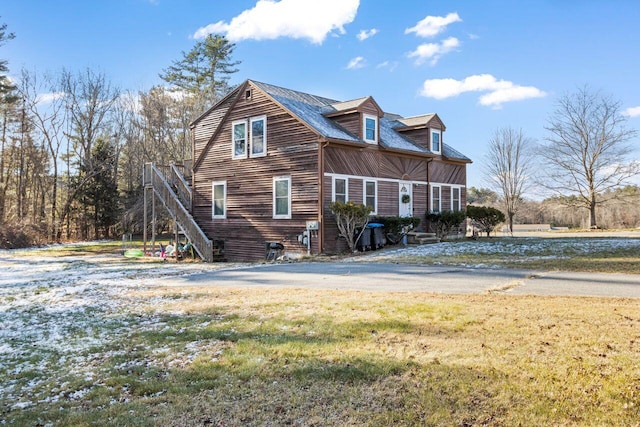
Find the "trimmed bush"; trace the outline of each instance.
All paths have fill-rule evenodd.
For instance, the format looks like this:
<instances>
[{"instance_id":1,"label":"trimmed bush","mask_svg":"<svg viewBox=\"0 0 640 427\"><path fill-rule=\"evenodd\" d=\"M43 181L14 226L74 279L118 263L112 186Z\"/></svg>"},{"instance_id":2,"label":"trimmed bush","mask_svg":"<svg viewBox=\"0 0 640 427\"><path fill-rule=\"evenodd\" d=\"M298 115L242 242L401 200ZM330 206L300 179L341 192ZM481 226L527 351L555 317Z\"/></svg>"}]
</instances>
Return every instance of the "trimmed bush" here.
<instances>
[{"instance_id":1,"label":"trimmed bush","mask_svg":"<svg viewBox=\"0 0 640 427\"><path fill-rule=\"evenodd\" d=\"M452 231L454 229L460 226L466 220L466 212L463 210L457 211L453 211L432 212L427 212L425 216L427 220L433 228L438 238L442 239L447 237Z\"/></svg>"}]
</instances>

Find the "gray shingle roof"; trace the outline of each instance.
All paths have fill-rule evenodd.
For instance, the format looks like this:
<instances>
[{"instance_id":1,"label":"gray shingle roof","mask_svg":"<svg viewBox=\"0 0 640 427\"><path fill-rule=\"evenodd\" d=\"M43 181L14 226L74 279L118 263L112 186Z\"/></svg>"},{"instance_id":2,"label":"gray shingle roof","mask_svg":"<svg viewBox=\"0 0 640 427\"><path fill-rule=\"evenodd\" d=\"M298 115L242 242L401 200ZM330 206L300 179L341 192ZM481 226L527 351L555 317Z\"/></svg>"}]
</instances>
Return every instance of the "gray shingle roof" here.
<instances>
[{"instance_id":1,"label":"gray shingle roof","mask_svg":"<svg viewBox=\"0 0 640 427\"><path fill-rule=\"evenodd\" d=\"M358 107L367 97L349 101L343 102L310 94L255 81L250 81L266 93L323 137L351 142L365 143L365 141L347 131L325 115L338 111L342 111ZM406 137L394 130L395 128L409 126L404 120L408 120L412 123L418 121L426 123L425 119L434 115L425 115L407 119L395 114L385 114L379 121L380 128L379 143L382 147L391 149L400 150L422 154L431 154L429 150L416 144ZM449 158L470 161L467 157L447 145L443 145L443 155Z\"/></svg>"},{"instance_id":2,"label":"gray shingle roof","mask_svg":"<svg viewBox=\"0 0 640 427\"><path fill-rule=\"evenodd\" d=\"M443 148L442 155L445 157L452 159L461 160L471 162L471 159L470 159L458 151L446 144L443 144Z\"/></svg>"}]
</instances>

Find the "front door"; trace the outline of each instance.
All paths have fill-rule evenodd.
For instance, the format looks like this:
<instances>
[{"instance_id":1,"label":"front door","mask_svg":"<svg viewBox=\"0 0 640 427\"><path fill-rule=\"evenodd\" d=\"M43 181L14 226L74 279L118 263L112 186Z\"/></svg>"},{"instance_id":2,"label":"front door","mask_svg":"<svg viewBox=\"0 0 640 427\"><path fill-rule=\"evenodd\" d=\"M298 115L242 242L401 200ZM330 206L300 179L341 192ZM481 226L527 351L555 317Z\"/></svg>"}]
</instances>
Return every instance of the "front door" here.
<instances>
[{"instance_id":1,"label":"front door","mask_svg":"<svg viewBox=\"0 0 640 427\"><path fill-rule=\"evenodd\" d=\"M412 184L409 182L401 181L399 184L399 216L404 217L408 217L413 216L413 203Z\"/></svg>"}]
</instances>

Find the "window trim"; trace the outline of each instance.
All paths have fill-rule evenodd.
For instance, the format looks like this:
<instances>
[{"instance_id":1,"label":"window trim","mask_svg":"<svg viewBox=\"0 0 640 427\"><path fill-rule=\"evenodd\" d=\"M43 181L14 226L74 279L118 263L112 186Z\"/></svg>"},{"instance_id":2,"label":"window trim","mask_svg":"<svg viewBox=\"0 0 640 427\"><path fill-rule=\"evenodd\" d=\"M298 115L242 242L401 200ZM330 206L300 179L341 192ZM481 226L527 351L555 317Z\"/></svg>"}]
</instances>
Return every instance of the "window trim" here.
<instances>
[{"instance_id":1,"label":"window trim","mask_svg":"<svg viewBox=\"0 0 640 427\"><path fill-rule=\"evenodd\" d=\"M363 203L366 207L367 203L367 183L373 183L374 185L374 193L373 195L374 199L374 203L373 210L370 215L374 215L377 214L378 208L378 185L377 180L369 179L363 179Z\"/></svg>"},{"instance_id":2,"label":"window trim","mask_svg":"<svg viewBox=\"0 0 640 427\"><path fill-rule=\"evenodd\" d=\"M345 176L333 176L332 179L332 202L336 202L336 180L344 180L345 182L345 198L344 203L348 202L349 200L349 178Z\"/></svg>"},{"instance_id":3,"label":"window trim","mask_svg":"<svg viewBox=\"0 0 640 427\"><path fill-rule=\"evenodd\" d=\"M436 154L441 154L442 150L442 143L443 145L442 138L442 131L438 129L431 129L430 136L430 151L431 151ZM439 148L438 150L434 150L433 145L433 135L436 134L439 136L438 140Z\"/></svg>"},{"instance_id":4,"label":"window trim","mask_svg":"<svg viewBox=\"0 0 640 427\"><path fill-rule=\"evenodd\" d=\"M362 123L363 129L363 140L368 143L378 144L379 124L378 117L370 114L363 114L363 119ZM366 125L367 123L367 119L372 119L374 122L374 139L367 139L367 129Z\"/></svg>"},{"instance_id":5,"label":"window trim","mask_svg":"<svg viewBox=\"0 0 640 427\"><path fill-rule=\"evenodd\" d=\"M227 219L227 181L213 181L212 184L212 219ZM221 185L223 186L223 215L215 215L215 187Z\"/></svg>"},{"instance_id":6,"label":"window trim","mask_svg":"<svg viewBox=\"0 0 640 427\"><path fill-rule=\"evenodd\" d=\"M461 209L461 192L459 187L451 187L451 210L454 211L460 211ZM454 205L454 201L456 200L454 197L454 191L456 190L458 191L457 206Z\"/></svg>"},{"instance_id":7,"label":"window trim","mask_svg":"<svg viewBox=\"0 0 640 427\"><path fill-rule=\"evenodd\" d=\"M232 122L231 141L232 159L243 159L247 158L248 152L248 128L246 120L237 120ZM240 155L236 155L236 149L235 151L236 146L235 131L236 126L242 124L245 126L244 133L244 153Z\"/></svg>"},{"instance_id":8,"label":"window trim","mask_svg":"<svg viewBox=\"0 0 640 427\"><path fill-rule=\"evenodd\" d=\"M438 185L431 185L430 198L429 205L430 203L430 211L433 212L442 212L442 186ZM438 202L438 208L436 211L434 208L434 202L433 191L438 188L438 195L439 193Z\"/></svg>"},{"instance_id":9,"label":"window trim","mask_svg":"<svg viewBox=\"0 0 640 427\"><path fill-rule=\"evenodd\" d=\"M278 176L273 178L273 195L272 199L273 207L273 219L291 219L292 215L292 193L291 176ZM287 181L288 189L288 193L287 197L288 201L288 210L287 214L277 214L276 210L277 206L276 190L276 186L278 181Z\"/></svg>"},{"instance_id":10,"label":"window trim","mask_svg":"<svg viewBox=\"0 0 640 427\"><path fill-rule=\"evenodd\" d=\"M261 116L251 117L249 121L249 135L250 147L248 147L249 156L252 158L265 157L267 153L267 118L265 114ZM257 154L253 153L253 123L258 121L263 121L263 151Z\"/></svg>"}]
</instances>

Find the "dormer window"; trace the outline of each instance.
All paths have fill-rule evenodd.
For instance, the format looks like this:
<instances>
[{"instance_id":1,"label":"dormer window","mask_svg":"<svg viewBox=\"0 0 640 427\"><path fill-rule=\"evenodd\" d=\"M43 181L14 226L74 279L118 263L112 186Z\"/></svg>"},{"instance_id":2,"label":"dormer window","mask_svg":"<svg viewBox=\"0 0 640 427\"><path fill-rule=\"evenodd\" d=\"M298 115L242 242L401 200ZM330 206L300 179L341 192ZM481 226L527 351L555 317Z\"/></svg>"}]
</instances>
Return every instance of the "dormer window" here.
<instances>
[{"instance_id":1,"label":"dormer window","mask_svg":"<svg viewBox=\"0 0 640 427\"><path fill-rule=\"evenodd\" d=\"M365 142L370 143L378 143L378 119L376 116L368 115L363 115L363 135Z\"/></svg>"},{"instance_id":2,"label":"dormer window","mask_svg":"<svg viewBox=\"0 0 640 427\"><path fill-rule=\"evenodd\" d=\"M441 138L441 131L439 130L432 129L431 132L431 150L433 153L440 154L441 152L442 147Z\"/></svg>"}]
</instances>

